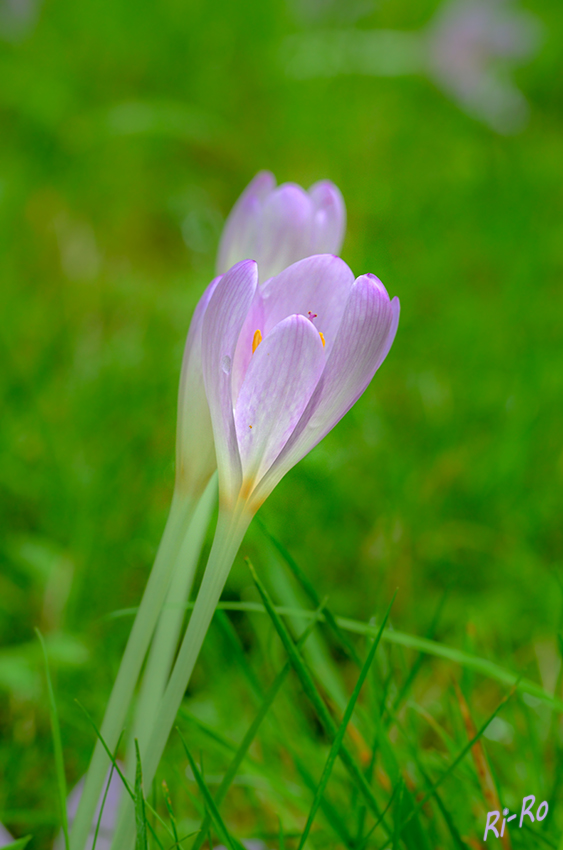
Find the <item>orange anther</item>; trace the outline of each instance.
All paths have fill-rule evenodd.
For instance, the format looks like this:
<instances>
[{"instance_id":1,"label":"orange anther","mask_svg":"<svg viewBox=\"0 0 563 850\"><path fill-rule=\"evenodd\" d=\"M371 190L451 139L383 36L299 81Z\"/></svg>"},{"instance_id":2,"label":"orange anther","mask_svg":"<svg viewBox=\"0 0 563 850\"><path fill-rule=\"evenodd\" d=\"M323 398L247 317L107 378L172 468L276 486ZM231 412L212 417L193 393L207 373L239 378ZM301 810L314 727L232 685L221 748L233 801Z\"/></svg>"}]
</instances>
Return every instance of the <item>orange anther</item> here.
<instances>
[{"instance_id":1,"label":"orange anther","mask_svg":"<svg viewBox=\"0 0 563 850\"><path fill-rule=\"evenodd\" d=\"M256 349L261 342L262 340L262 336L261 332L258 328L254 334L252 344L252 353L254 353Z\"/></svg>"},{"instance_id":2,"label":"orange anther","mask_svg":"<svg viewBox=\"0 0 563 850\"><path fill-rule=\"evenodd\" d=\"M325 346L325 340L324 336L322 332L319 332L319 336L320 336L322 343L324 349Z\"/></svg>"}]
</instances>

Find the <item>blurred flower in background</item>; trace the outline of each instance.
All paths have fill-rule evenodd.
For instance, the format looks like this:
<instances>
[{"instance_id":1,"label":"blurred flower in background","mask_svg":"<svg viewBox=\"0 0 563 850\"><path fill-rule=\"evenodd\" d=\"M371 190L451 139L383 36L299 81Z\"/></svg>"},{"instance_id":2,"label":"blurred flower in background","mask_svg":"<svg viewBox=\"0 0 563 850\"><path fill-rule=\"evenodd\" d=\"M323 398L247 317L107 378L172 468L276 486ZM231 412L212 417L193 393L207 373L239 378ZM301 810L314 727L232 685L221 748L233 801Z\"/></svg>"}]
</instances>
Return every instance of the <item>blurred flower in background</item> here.
<instances>
[{"instance_id":1,"label":"blurred flower in background","mask_svg":"<svg viewBox=\"0 0 563 850\"><path fill-rule=\"evenodd\" d=\"M7 846L14 841L13 837L10 834L0 822L0 848Z\"/></svg>"},{"instance_id":2,"label":"blurred flower in background","mask_svg":"<svg viewBox=\"0 0 563 850\"><path fill-rule=\"evenodd\" d=\"M513 66L524 62L536 53L540 43L541 29L538 19L530 14L514 8L510 0L455 0L442 5L425 33L429 72L441 88L452 96L464 110L501 133L518 132L527 122L529 108L524 96L510 79L509 72Z\"/></svg>"},{"instance_id":3,"label":"blurred flower in background","mask_svg":"<svg viewBox=\"0 0 563 850\"><path fill-rule=\"evenodd\" d=\"M0 39L13 42L18 41L26 37L32 30L38 18L40 5L38 0L0 0Z\"/></svg>"},{"instance_id":4,"label":"blurred flower in background","mask_svg":"<svg viewBox=\"0 0 563 850\"><path fill-rule=\"evenodd\" d=\"M541 42L541 25L536 17L515 7L511 0L450 0L442 4L429 24L419 31L336 29L304 33L290 37L284 43L283 53L287 75L299 79L346 74L359 74L379 76L395 76L409 74L426 74L467 113L503 135L517 132L525 126L529 112L527 101L511 79L510 70L535 55Z\"/></svg>"},{"instance_id":5,"label":"blurred flower in background","mask_svg":"<svg viewBox=\"0 0 563 850\"><path fill-rule=\"evenodd\" d=\"M96 836L95 850L110 850L111 843L115 829L118 809L123 789L122 779L117 772L113 771L108 785L106 780L102 794L98 803L90 832L84 850L91 850ZM82 793L85 780L83 776L68 796L67 809L70 827L74 819ZM64 838L61 831L53 845L53 850L64 850L65 846ZM103 810L100 817L100 811L103 804ZM122 770L124 766L120 764Z\"/></svg>"}]
</instances>

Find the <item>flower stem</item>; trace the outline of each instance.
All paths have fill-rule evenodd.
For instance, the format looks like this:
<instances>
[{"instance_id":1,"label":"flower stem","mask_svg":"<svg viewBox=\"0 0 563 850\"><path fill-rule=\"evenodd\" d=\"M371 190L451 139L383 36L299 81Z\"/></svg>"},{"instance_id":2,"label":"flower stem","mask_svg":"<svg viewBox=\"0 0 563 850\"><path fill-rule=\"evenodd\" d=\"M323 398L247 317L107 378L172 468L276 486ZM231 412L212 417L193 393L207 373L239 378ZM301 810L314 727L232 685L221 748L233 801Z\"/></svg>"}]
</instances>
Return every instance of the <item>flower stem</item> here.
<instances>
[{"instance_id":1,"label":"flower stem","mask_svg":"<svg viewBox=\"0 0 563 850\"><path fill-rule=\"evenodd\" d=\"M121 733L143 662L169 587L172 571L194 507L193 500L178 497L175 493L164 532L148 582L132 628L106 710L101 730L101 735L110 751L114 749ZM86 778L84 788L73 824L70 839L70 850L84 850L99 798L107 771L107 755L99 740L95 747Z\"/></svg>"},{"instance_id":2,"label":"flower stem","mask_svg":"<svg viewBox=\"0 0 563 850\"><path fill-rule=\"evenodd\" d=\"M210 482L196 509L178 555L172 579L164 608L160 615L153 642L150 649L146 668L143 674L134 727L134 738L137 738L141 747L148 741L154 724L159 703L164 691L170 673L182 626L199 559L216 500L216 475Z\"/></svg>"},{"instance_id":3,"label":"flower stem","mask_svg":"<svg viewBox=\"0 0 563 850\"><path fill-rule=\"evenodd\" d=\"M144 672L132 731L128 742L127 774L130 780L135 776L136 763L135 738L141 747L146 746L156 720L157 712L170 672L177 647L189 597L205 536L216 500L217 482L214 474L196 508L178 554L165 605L160 615ZM129 829L129 815L130 799L124 795L121 800L113 842L114 848L122 848Z\"/></svg>"},{"instance_id":4,"label":"flower stem","mask_svg":"<svg viewBox=\"0 0 563 850\"><path fill-rule=\"evenodd\" d=\"M157 717L150 739L142 749L141 756L145 786L150 787L183 698L209 626L233 562L252 517L244 508L228 513L220 511L215 536L203 579L183 641L167 686L158 708ZM127 825L123 824L124 831L114 836L113 849L128 850L133 843L134 831L133 808L128 806Z\"/></svg>"}]
</instances>

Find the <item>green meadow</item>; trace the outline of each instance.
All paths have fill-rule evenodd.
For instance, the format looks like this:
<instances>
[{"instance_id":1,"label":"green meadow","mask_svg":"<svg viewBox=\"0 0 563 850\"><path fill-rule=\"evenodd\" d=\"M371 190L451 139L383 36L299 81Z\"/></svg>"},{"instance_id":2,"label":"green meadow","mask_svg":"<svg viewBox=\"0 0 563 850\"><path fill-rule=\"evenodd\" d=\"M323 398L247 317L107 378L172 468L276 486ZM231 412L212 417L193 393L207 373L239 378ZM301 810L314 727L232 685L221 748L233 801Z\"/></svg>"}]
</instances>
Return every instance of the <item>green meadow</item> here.
<instances>
[{"instance_id":1,"label":"green meadow","mask_svg":"<svg viewBox=\"0 0 563 850\"><path fill-rule=\"evenodd\" d=\"M519 813L523 796L549 802L548 817L487 840L502 848L558 848L563 827L563 393L562 44L563 8L557 0L527 0L544 29L540 48L512 77L531 105L523 131L505 136L474 119L424 75L386 77L355 73L298 80L285 73L284 44L295 33L336 28L419 30L434 14L437 0L381 0L354 23L333 3L325 17L305 19L290 2L148 2L47 0L0 43L0 820L16 838L32 835L27 850L50 849L60 828L58 784L43 656L36 627L45 640L61 732L67 788L85 773L96 737L77 700L99 724L165 523L173 488L177 392L183 348L193 308L212 276L222 224L239 194L260 168L307 187L323 177L338 184L347 204L348 224L342 255L356 275L373 271L401 302L401 323L392 350L363 397L330 434L281 481L252 524L235 562L154 785L144 789L147 845L140 831L137 847L240 848L239 841L260 840L269 849L440 850L482 848L487 812L504 807Z\"/></svg>"}]
</instances>

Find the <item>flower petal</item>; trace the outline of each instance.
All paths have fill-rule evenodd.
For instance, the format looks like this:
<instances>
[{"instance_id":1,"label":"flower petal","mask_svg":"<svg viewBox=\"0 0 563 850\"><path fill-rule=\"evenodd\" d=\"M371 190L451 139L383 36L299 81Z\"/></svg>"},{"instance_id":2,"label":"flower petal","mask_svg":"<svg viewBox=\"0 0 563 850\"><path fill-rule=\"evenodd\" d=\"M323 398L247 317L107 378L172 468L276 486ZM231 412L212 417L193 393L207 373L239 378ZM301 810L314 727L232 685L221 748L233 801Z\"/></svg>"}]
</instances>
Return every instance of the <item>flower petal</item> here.
<instances>
[{"instance_id":1,"label":"flower petal","mask_svg":"<svg viewBox=\"0 0 563 850\"><path fill-rule=\"evenodd\" d=\"M286 316L297 313L307 316L309 311L317 315L315 322L316 329L324 334L326 345L326 355L330 352L340 325L349 294L354 282L353 274L347 265L339 258L329 254L325 254L305 258L297 262L264 284L261 289L264 305L265 325L261 332L266 334Z\"/></svg>"},{"instance_id":2,"label":"flower petal","mask_svg":"<svg viewBox=\"0 0 563 850\"><path fill-rule=\"evenodd\" d=\"M14 839L0 822L0 847L4 847L9 844L13 843Z\"/></svg>"},{"instance_id":3,"label":"flower petal","mask_svg":"<svg viewBox=\"0 0 563 850\"><path fill-rule=\"evenodd\" d=\"M252 344L255 331L259 330L265 333L264 306L261 287L258 287L239 336L233 364L231 387L232 387L232 399L233 407L236 408L237 399L249 364L252 356Z\"/></svg>"},{"instance_id":4,"label":"flower petal","mask_svg":"<svg viewBox=\"0 0 563 850\"><path fill-rule=\"evenodd\" d=\"M212 422L221 493L226 497L235 496L240 488L241 468L236 436L231 395L231 372L237 341L247 313L253 299L258 280L257 264L251 260L244 260L228 271L217 284L204 315L202 330L202 363L204 383Z\"/></svg>"},{"instance_id":5,"label":"flower petal","mask_svg":"<svg viewBox=\"0 0 563 850\"><path fill-rule=\"evenodd\" d=\"M342 246L346 225L346 209L341 192L331 181L321 180L316 183L308 190L315 209L313 225L313 232L311 250L312 254L330 253L338 255Z\"/></svg>"},{"instance_id":6,"label":"flower petal","mask_svg":"<svg viewBox=\"0 0 563 850\"><path fill-rule=\"evenodd\" d=\"M253 354L240 391L235 412L236 430L243 471L243 489L251 491L255 483L266 473L288 440L307 405L323 371L326 359L319 333L309 320L298 314L284 318L260 343Z\"/></svg>"},{"instance_id":7,"label":"flower petal","mask_svg":"<svg viewBox=\"0 0 563 850\"><path fill-rule=\"evenodd\" d=\"M103 808L96 844L96 850L110 850L114 832L116 827L119 803L123 792L123 783L118 773L113 769ZM83 776L70 793L67 800L67 807L69 826L72 826L82 794L85 779ZM105 787L109 773L95 811L86 845L85 850L91 850L105 791ZM53 850L64 850L65 845L62 830L54 841ZM120 769L125 768L120 763Z\"/></svg>"},{"instance_id":8,"label":"flower petal","mask_svg":"<svg viewBox=\"0 0 563 850\"><path fill-rule=\"evenodd\" d=\"M209 284L194 311L186 342L182 365L179 394L176 454L176 486L182 492L197 496L201 494L216 467L215 453L208 405L203 382L201 352L201 343L203 318L212 295L221 277L217 277Z\"/></svg>"},{"instance_id":9,"label":"flower petal","mask_svg":"<svg viewBox=\"0 0 563 850\"><path fill-rule=\"evenodd\" d=\"M263 281L279 273L288 266L300 259L309 256L312 252L312 245L311 241L314 209L311 197L297 184L285 183L270 194L263 204L260 239L256 258L259 266L260 280Z\"/></svg>"},{"instance_id":10,"label":"flower petal","mask_svg":"<svg viewBox=\"0 0 563 850\"><path fill-rule=\"evenodd\" d=\"M399 319L399 302L396 297L391 301L382 283L374 275L368 274L358 278L353 285L335 343L322 376L297 426L278 457L260 484L256 496L261 500L267 496L283 476L331 430L363 393L386 356L395 337Z\"/></svg>"},{"instance_id":11,"label":"flower petal","mask_svg":"<svg viewBox=\"0 0 563 850\"><path fill-rule=\"evenodd\" d=\"M275 176L270 171L261 171L254 178L239 198L228 217L221 238L218 252L217 269L219 274L224 273L237 262L248 258L257 259L258 250L259 234L262 224L261 214L264 202L276 186Z\"/></svg>"}]
</instances>

